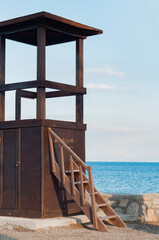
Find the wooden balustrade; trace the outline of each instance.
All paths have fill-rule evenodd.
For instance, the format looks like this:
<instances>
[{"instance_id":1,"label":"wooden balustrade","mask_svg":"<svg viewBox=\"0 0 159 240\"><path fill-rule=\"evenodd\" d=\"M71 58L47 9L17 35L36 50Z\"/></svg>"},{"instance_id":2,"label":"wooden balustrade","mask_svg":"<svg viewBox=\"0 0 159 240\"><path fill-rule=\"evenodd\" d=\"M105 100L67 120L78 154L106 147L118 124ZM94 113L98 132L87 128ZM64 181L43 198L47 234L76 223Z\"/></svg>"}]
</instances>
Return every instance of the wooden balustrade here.
<instances>
[{"instance_id":1,"label":"wooden balustrade","mask_svg":"<svg viewBox=\"0 0 159 240\"><path fill-rule=\"evenodd\" d=\"M83 159L80 159L67 145L61 140L63 139L61 139L56 135L58 134L54 134L56 133L52 131L51 128L48 128L49 133L56 138L56 139L63 147L64 148L68 151L71 156L72 154L72 156L75 160L75 161L81 165L84 169L87 169L87 165L81 160Z\"/></svg>"},{"instance_id":2,"label":"wooden balustrade","mask_svg":"<svg viewBox=\"0 0 159 240\"><path fill-rule=\"evenodd\" d=\"M84 193L85 195L84 190L83 178L83 174L82 167L83 166L79 165L80 175L80 186L81 190L80 188L81 192L81 203L84 207L85 203L85 197Z\"/></svg>"},{"instance_id":3,"label":"wooden balustrade","mask_svg":"<svg viewBox=\"0 0 159 240\"><path fill-rule=\"evenodd\" d=\"M108 203L97 190L94 186L93 182L92 167L86 165L57 135L49 128L48 130L51 161L51 167L52 171L63 186L72 198L78 205L91 221L96 229L99 231L105 232L108 231L106 226L103 221L103 220L107 221L112 224L119 227L126 227L125 223L124 223L111 207ZM59 163L56 162L55 157L53 143L53 136L59 144L60 148L60 159ZM69 154L69 168L71 169L65 171L64 158L64 148ZM105 218L99 218L97 214L97 207L102 209L105 214ZM87 200L85 196L85 190L90 194L91 198L91 205ZM83 170L88 171L88 178Z\"/></svg>"},{"instance_id":4,"label":"wooden balustrade","mask_svg":"<svg viewBox=\"0 0 159 240\"><path fill-rule=\"evenodd\" d=\"M92 212L92 219L93 225L94 225L96 229L98 229L97 222L97 210L95 198L94 189L93 180L92 171L92 167L90 166L87 167L89 179L89 185L91 198Z\"/></svg>"},{"instance_id":5,"label":"wooden balustrade","mask_svg":"<svg viewBox=\"0 0 159 240\"><path fill-rule=\"evenodd\" d=\"M51 168L53 173L55 173L55 160L54 147L52 139L51 134L49 134L49 145L50 149L51 163Z\"/></svg>"},{"instance_id":6,"label":"wooden balustrade","mask_svg":"<svg viewBox=\"0 0 159 240\"><path fill-rule=\"evenodd\" d=\"M74 197L75 193L75 188L74 175L73 162L72 156L70 154L70 160L69 158L70 162L70 166L71 176L71 184L72 194Z\"/></svg>"},{"instance_id":7,"label":"wooden balustrade","mask_svg":"<svg viewBox=\"0 0 159 240\"><path fill-rule=\"evenodd\" d=\"M61 168L61 175L63 186L65 183L65 172L64 159L63 147L60 143L61 160L60 162Z\"/></svg>"}]
</instances>

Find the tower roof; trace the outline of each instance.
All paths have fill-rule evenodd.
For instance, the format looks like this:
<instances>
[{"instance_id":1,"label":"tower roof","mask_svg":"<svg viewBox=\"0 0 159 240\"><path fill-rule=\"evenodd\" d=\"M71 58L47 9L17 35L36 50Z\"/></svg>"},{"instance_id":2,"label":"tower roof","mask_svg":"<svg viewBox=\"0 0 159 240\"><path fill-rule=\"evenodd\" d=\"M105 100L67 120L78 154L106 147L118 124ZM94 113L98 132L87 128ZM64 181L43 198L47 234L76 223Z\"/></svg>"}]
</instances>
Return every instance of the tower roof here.
<instances>
[{"instance_id":1,"label":"tower roof","mask_svg":"<svg viewBox=\"0 0 159 240\"><path fill-rule=\"evenodd\" d=\"M4 35L6 37L5 38L32 45L36 46L37 44L37 28L40 27L45 27L46 29L46 46L56 44L67 42L74 41L80 38L85 38L89 36L100 34L102 33L102 30L98 29L85 25L51 14L47 12L41 12L37 13L12 19L6 21L0 22L0 35Z\"/></svg>"}]
</instances>

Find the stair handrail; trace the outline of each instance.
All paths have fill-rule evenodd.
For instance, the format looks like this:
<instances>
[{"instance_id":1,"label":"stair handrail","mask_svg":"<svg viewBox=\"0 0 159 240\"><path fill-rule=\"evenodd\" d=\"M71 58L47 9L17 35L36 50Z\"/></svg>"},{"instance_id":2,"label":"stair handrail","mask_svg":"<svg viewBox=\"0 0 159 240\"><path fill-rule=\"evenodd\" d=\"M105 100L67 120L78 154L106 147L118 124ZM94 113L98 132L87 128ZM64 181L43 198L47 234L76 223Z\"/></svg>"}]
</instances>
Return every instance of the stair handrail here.
<instances>
[{"instance_id":1,"label":"stair handrail","mask_svg":"<svg viewBox=\"0 0 159 240\"><path fill-rule=\"evenodd\" d=\"M72 155L75 159L83 168L87 170L87 165L82 161L83 160L79 158L71 149L71 148L66 145L62 139L57 136L59 135L55 135L57 134L50 128L48 128L48 132L53 135L58 142Z\"/></svg>"},{"instance_id":2,"label":"stair handrail","mask_svg":"<svg viewBox=\"0 0 159 240\"><path fill-rule=\"evenodd\" d=\"M105 200L96 189L93 184L92 167L87 165L72 151L70 147L67 146L61 138L57 136L55 132L50 128L48 128L49 142L50 150L50 154L52 167L52 171L65 188L77 203L80 207L85 213L91 221L97 230L104 231L108 231L108 230L102 221L103 220L99 218L97 214L97 206L100 207L106 206L108 205L107 210L107 213L103 210L106 215L106 221L113 218L117 219L117 223L115 223L115 226L119 226L126 227L126 226L123 221L119 218L112 208L111 208ZM55 138L60 145L61 151L61 160L60 165L57 164L55 160L54 146L53 141L53 137ZM91 204L89 203L85 197L85 193L83 177L84 176L86 177L85 173L82 171L82 167L86 170L88 171L88 176L89 192L87 188L86 190L90 193L91 200ZM64 148L69 152L70 162L70 168L69 175L71 172L71 178L68 178L64 167L64 155L63 148ZM80 181L75 183L81 184L80 188L75 187L74 170L74 166L78 167L78 169L77 169L80 174ZM99 196L98 195L103 199L105 203L104 204L99 204L99 206L96 200L95 196ZM110 211L115 215L110 216ZM88 206L91 212L89 214L88 208L87 210ZM75 162L76 160L78 163L77 165ZM82 199L81 200L80 202L78 198ZM84 207L86 204L87 208Z\"/></svg>"}]
</instances>

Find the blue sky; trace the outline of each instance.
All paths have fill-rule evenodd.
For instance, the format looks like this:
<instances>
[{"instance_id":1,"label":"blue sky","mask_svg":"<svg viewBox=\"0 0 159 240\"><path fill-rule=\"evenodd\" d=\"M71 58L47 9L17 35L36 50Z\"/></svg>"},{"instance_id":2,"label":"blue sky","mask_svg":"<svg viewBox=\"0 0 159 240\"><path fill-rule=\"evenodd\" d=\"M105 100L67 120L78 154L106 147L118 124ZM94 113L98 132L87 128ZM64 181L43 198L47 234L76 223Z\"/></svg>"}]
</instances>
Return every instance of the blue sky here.
<instances>
[{"instance_id":1,"label":"blue sky","mask_svg":"<svg viewBox=\"0 0 159 240\"><path fill-rule=\"evenodd\" d=\"M159 68L159 0L121 0L79 1L67 0L25 1L16 0L12 1L6 0L1 3L0 14L0 21L41 11L47 11L54 14L95 27L102 29L104 34L87 38L84 44L84 79L85 85L88 89L88 93L85 97L85 121L88 125L88 129L86 135L86 152L87 160L102 161L159 161ZM17 82L27 80L32 80L36 78L36 48L14 42L7 41L7 53L6 82ZM47 79L62 82L73 84L75 83L75 43L68 43L62 45L47 47ZM73 96L68 98L55 99L47 101L47 117L53 119L74 120L75 112L75 101ZM31 100L23 100L23 109L22 114L23 118L31 118L35 117L35 101ZM7 93L6 100L6 120L14 119L14 92Z\"/></svg>"}]
</instances>

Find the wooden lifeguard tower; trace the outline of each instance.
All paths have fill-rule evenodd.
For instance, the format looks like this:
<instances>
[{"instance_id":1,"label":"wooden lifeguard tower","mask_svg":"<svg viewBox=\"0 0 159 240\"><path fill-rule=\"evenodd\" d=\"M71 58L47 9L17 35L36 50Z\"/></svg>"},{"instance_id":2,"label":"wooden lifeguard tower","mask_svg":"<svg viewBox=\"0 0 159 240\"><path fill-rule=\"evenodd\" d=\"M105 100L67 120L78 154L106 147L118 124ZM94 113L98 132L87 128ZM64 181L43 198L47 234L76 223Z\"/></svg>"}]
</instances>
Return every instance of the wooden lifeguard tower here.
<instances>
[{"instance_id":1,"label":"wooden lifeguard tower","mask_svg":"<svg viewBox=\"0 0 159 240\"><path fill-rule=\"evenodd\" d=\"M86 37L102 33L102 31L46 12L38 13L2 22L0 22L0 216L14 216L34 218L44 218L70 215L79 213L83 211L98 230L103 231L107 231L107 227L97 214L97 206L102 209L106 215L104 220L118 226L125 227L125 225L93 185L93 181L91 167L87 167L85 163L85 134L86 126L83 122L83 95L86 94L86 90L83 86L83 41ZM6 38L12 40L32 45L37 47L37 79L33 81L5 84L5 42ZM72 41L76 41L76 86L46 80L45 73L45 50L47 46ZM50 98L71 96L76 95L76 122L72 122L49 120L45 120L45 99ZM37 110L36 119L21 120L21 98L37 99ZM16 98L15 121L5 121L5 92L12 90L16 91ZM86 192L90 193L91 203L86 200ZM36 92L25 90L30 88L37 88ZM48 88L54 90L50 92L46 92ZM84 174L88 171L88 177Z\"/></svg>"}]
</instances>

